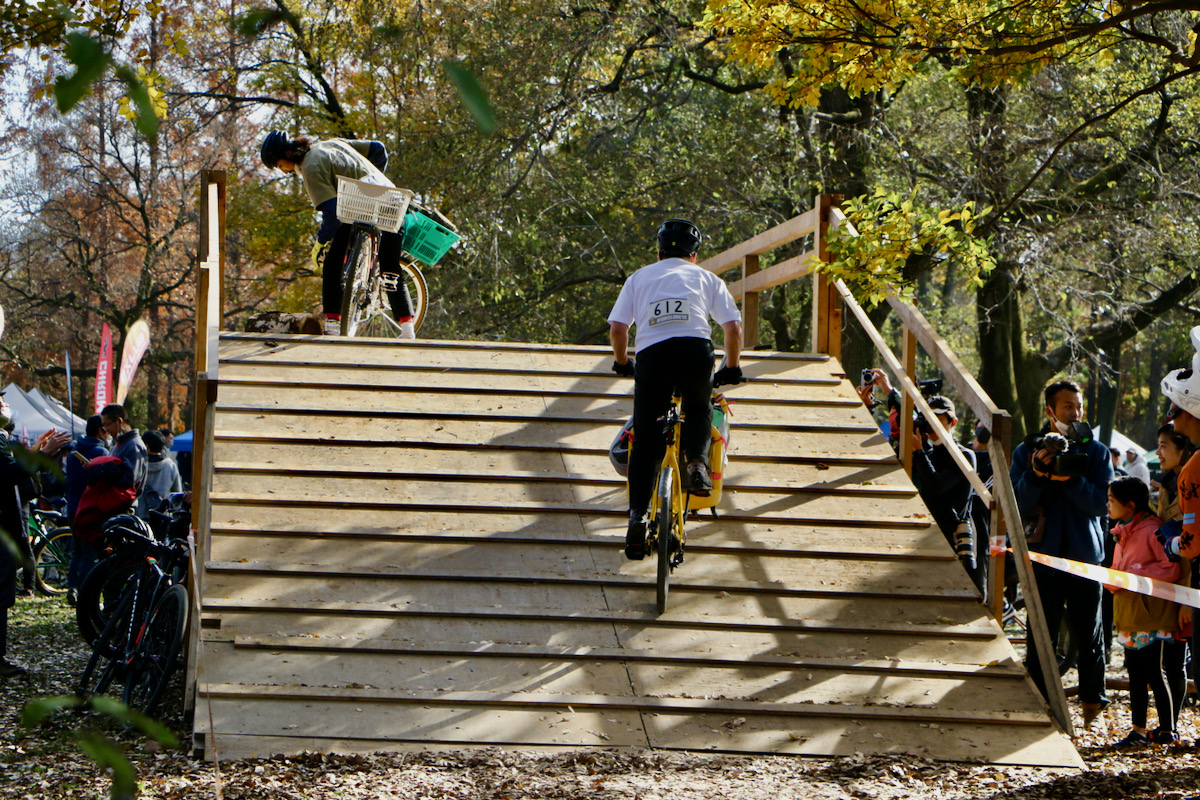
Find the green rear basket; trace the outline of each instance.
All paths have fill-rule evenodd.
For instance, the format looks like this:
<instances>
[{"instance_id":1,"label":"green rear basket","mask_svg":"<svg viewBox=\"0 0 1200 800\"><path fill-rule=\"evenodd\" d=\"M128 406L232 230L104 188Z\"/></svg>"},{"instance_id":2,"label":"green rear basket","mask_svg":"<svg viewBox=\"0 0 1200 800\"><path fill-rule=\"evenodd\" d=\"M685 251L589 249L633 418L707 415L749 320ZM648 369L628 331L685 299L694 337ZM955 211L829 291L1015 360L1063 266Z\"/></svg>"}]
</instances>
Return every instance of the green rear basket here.
<instances>
[{"instance_id":1,"label":"green rear basket","mask_svg":"<svg viewBox=\"0 0 1200 800\"><path fill-rule=\"evenodd\" d=\"M403 249L426 265L434 266L460 237L452 231L420 212L411 211L406 214L403 238Z\"/></svg>"}]
</instances>

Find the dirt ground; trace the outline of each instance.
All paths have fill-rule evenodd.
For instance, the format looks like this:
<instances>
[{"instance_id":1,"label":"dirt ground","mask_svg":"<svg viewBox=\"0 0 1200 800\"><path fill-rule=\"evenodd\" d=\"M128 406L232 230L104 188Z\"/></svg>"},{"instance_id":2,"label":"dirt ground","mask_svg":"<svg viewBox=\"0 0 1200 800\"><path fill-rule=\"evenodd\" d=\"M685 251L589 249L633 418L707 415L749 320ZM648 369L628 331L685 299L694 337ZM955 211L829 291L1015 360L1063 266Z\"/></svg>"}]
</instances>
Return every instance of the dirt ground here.
<instances>
[{"instance_id":1,"label":"dirt ground","mask_svg":"<svg viewBox=\"0 0 1200 800\"><path fill-rule=\"evenodd\" d=\"M124 747L137 771L142 797L166 800L235 799L278 800L338 798L348 800L531 800L535 798L586 798L592 800L695 800L706 798L737 800L896 800L903 798L1030 800L1181 798L1200 793L1200 710L1186 709L1179 729L1187 746L1120 752L1106 746L1126 733L1129 723L1126 694L1112 691L1113 704L1098 724L1075 740L1088 767L1086 771L961 765L905 756L865 755L836 759L804 759L788 757L733 757L653 751L579 751L550 755L494 750L332 757L315 754L219 764L219 768L125 731L98 715L61 712L30 732L19 729L20 711L32 698L69 693L89 654L77 634L70 611L61 599L20 600L11 614L10 655L31 669L30 677L0 683L0 798L107 799L111 779L78 748L77 733L83 729L99 729ZM187 746L187 725L177 713L165 720ZM1109 676L1122 676L1119 656Z\"/></svg>"}]
</instances>

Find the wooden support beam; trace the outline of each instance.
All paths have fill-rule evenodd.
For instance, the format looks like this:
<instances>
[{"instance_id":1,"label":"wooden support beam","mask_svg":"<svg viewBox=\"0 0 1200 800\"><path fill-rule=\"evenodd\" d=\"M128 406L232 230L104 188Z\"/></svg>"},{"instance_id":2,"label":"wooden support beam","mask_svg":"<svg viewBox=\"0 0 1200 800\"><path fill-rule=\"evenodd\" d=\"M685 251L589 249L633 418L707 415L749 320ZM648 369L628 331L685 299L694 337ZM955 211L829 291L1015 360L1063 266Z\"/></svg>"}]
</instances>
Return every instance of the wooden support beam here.
<instances>
[{"instance_id":1,"label":"wooden support beam","mask_svg":"<svg viewBox=\"0 0 1200 800\"><path fill-rule=\"evenodd\" d=\"M741 264L743 258L748 255L761 255L803 237L814 233L819 219L817 209L812 209L804 213L773 227L734 247L702 261L699 265L709 271L720 274Z\"/></svg>"},{"instance_id":2,"label":"wooden support beam","mask_svg":"<svg viewBox=\"0 0 1200 800\"><path fill-rule=\"evenodd\" d=\"M757 272L729 284L729 289L736 299L750 293L762 291L802 277L811 273L813 265L817 262L816 254L812 251L807 251L799 255L775 264L768 268Z\"/></svg>"}]
</instances>

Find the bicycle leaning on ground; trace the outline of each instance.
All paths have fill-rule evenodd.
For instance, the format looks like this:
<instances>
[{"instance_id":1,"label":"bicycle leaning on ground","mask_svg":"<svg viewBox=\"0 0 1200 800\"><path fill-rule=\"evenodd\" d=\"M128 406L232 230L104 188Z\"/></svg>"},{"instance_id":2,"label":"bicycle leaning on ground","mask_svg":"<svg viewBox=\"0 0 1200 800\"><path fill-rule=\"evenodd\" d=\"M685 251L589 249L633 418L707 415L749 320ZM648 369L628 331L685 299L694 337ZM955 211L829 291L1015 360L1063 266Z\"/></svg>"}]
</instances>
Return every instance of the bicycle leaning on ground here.
<instances>
[{"instance_id":1,"label":"bicycle leaning on ground","mask_svg":"<svg viewBox=\"0 0 1200 800\"><path fill-rule=\"evenodd\" d=\"M123 682L122 700L129 707L150 715L158 704L181 657L187 623L189 598L183 580L187 573L190 554L187 543L181 540L157 541L146 522L129 515L121 515L109 521L104 530L105 542L114 549L114 555L96 566L110 595L108 604L99 609L104 623L93 643L93 651L77 685L77 693L82 697L106 693L115 682ZM85 592L81 590L79 614L97 604L83 602ZM90 618L88 624L95 625L97 620Z\"/></svg>"},{"instance_id":2,"label":"bicycle leaning on ground","mask_svg":"<svg viewBox=\"0 0 1200 800\"><path fill-rule=\"evenodd\" d=\"M434 267L458 238L450 222L436 210L422 208L415 203L411 190L378 185L338 176L337 211L338 219L353 226L347 248L342 281L341 334L347 336L370 334L400 336L400 325L393 319L387 295L403 281L408 289L412 305L414 331L419 329L428 308L428 288L417 262ZM381 273L378 264L379 235L381 231L396 232L402 230L401 274Z\"/></svg>"},{"instance_id":3,"label":"bicycle leaning on ground","mask_svg":"<svg viewBox=\"0 0 1200 800\"><path fill-rule=\"evenodd\" d=\"M646 544L648 551L656 554L656 601L658 613L664 613L669 595L670 574L684 559L685 532L684 523L689 511L710 508L715 518L723 484L723 475L728 445L728 404L723 394L714 391L712 398L715 413L720 412L722 420L714 419L709 459L713 480L712 491L699 495L683 488L680 455L683 417L680 411L681 397L675 396L661 421L666 444L666 449L655 479L648 516Z\"/></svg>"}]
</instances>

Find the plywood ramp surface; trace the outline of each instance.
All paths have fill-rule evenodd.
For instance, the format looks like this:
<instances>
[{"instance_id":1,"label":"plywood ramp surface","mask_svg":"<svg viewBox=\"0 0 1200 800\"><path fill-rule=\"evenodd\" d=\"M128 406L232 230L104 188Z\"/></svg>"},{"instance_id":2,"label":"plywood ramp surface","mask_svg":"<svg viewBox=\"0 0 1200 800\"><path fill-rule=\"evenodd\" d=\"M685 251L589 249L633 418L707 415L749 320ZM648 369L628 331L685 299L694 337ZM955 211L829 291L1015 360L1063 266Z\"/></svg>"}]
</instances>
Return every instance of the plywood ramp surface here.
<instances>
[{"instance_id":1,"label":"plywood ramp surface","mask_svg":"<svg viewBox=\"0 0 1200 800\"><path fill-rule=\"evenodd\" d=\"M312 749L343 752L485 745L528 748L627 747L808 755L903 752L943 759L1079 767L1080 757L1052 720L996 622L988 615L915 490L834 360L819 356L755 352L742 359L751 383L733 389L732 451L719 515L689 519L687 559L674 574L668 611L655 613L653 561L629 562L622 556L627 495L607 459L607 446L632 407L632 381L610 375L611 355L602 348L225 334L221 337L209 532L204 538L202 638L196 665L196 740L206 756L227 758Z\"/></svg>"}]
</instances>

